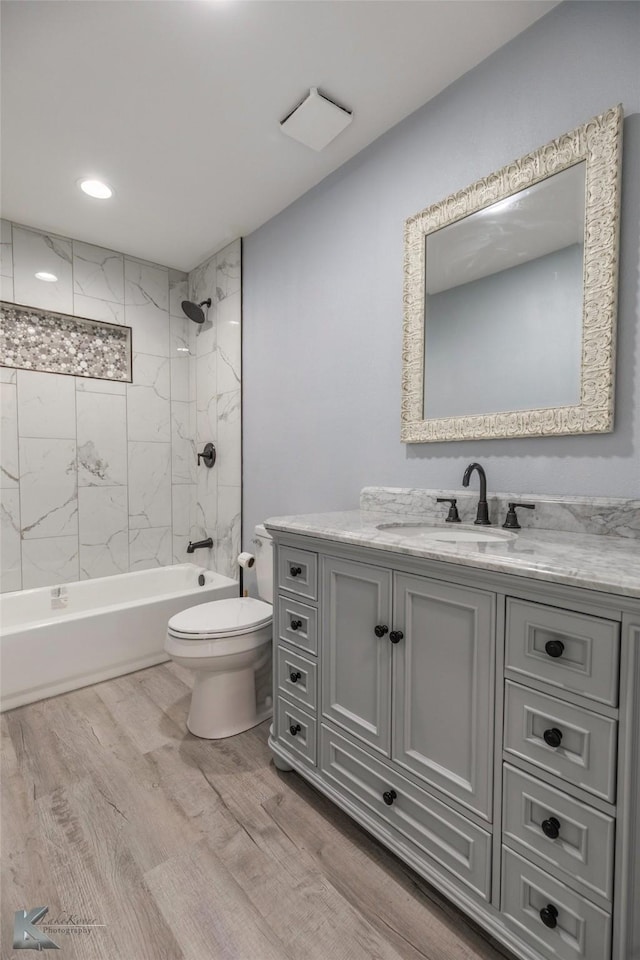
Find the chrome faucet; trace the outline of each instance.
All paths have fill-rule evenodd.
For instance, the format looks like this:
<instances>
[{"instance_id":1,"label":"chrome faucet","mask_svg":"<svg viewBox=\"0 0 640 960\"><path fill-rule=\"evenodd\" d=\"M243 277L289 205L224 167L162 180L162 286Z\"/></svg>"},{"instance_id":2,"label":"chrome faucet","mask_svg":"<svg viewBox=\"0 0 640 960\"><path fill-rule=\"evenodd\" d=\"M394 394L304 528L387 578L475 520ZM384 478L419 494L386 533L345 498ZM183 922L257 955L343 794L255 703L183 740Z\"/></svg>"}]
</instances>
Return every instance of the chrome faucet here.
<instances>
[{"instance_id":1,"label":"chrome faucet","mask_svg":"<svg viewBox=\"0 0 640 960\"><path fill-rule=\"evenodd\" d=\"M483 467L479 463L475 462L468 465L464 473L462 483L465 488L469 486L470 477L475 470L478 474L480 482L480 492L475 523L477 525L491 525L488 514L488 506L486 496L486 475Z\"/></svg>"},{"instance_id":2,"label":"chrome faucet","mask_svg":"<svg viewBox=\"0 0 640 960\"><path fill-rule=\"evenodd\" d=\"M205 548L209 548L209 549L213 547L213 540L210 536L209 538L198 541L194 543L189 542L186 552L191 555L197 549Z\"/></svg>"}]
</instances>

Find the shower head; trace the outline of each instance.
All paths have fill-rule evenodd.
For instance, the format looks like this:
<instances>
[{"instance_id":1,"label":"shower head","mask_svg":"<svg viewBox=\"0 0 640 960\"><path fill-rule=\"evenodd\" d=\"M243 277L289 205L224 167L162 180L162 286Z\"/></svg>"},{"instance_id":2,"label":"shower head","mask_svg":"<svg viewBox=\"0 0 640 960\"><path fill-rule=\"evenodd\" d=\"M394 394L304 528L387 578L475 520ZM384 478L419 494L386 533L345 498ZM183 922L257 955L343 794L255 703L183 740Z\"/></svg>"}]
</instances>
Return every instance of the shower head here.
<instances>
[{"instance_id":1,"label":"shower head","mask_svg":"<svg viewBox=\"0 0 640 960\"><path fill-rule=\"evenodd\" d=\"M183 300L181 306L186 316L194 322L199 324L203 323L205 319L205 315L202 307L206 306L208 309L211 305L211 297L197 304L191 301Z\"/></svg>"}]
</instances>

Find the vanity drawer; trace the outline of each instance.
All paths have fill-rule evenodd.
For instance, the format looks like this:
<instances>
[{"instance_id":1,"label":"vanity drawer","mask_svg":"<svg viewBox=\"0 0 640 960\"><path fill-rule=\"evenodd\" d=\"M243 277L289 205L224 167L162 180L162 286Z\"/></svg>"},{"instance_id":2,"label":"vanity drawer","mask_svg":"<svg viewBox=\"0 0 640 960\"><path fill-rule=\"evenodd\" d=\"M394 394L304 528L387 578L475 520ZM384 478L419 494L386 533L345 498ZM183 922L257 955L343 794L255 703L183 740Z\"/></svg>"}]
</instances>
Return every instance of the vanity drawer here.
<instances>
[{"instance_id":1,"label":"vanity drawer","mask_svg":"<svg viewBox=\"0 0 640 960\"><path fill-rule=\"evenodd\" d=\"M401 841L410 843L420 853L424 854L427 865L431 861L455 876L484 900L489 900L491 873L491 835L385 766L350 741L321 724L320 764L323 779L366 816L398 835Z\"/></svg>"},{"instance_id":2,"label":"vanity drawer","mask_svg":"<svg viewBox=\"0 0 640 960\"><path fill-rule=\"evenodd\" d=\"M278 690L293 700L299 701L314 713L317 705L317 693L316 664L296 654L285 646L278 646L277 655L277 668Z\"/></svg>"},{"instance_id":3,"label":"vanity drawer","mask_svg":"<svg viewBox=\"0 0 640 960\"><path fill-rule=\"evenodd\" d=\"M547 683L608 704L617 705L618 697L619 624L612 621L513 599L507 599L507 623L506 670L518 673L522 682L526 682L526 676L534 677Z\"/></svg>"},{"instance_id":4,"label":"vanity drawer","mask_svg":"<svg viewBox=\"0 0 640 960\"><path fill-rule=\"evenodd\" d=\"M504 744L506 752L527 760L550 773L585 789L610 802L615 801L615 754L617 726L615 721L511 682L505 682L505 707ZM558 733L561 738L558 747L544 739L546 734L552 742Z\"/></svg>"},{"instance_id":5,"label":"vanity drawer","mask_svg":"<svg viewBox=\"0 0 640 960\"><path fill-rule=\"evenodd\" d=\"M503 838L527 857L532 853L545 861L550 872L572 886L577 881L584 887L610 900L612 891L614 846L614 819L552 787L505 764L503 784Z\"/></svg>"},{"instance_id":6,"label":"vanity drawer","mask_svg":"<svg viewBox=\"0 0 640 960\"><path fill-rule=\"evenodd\" d=\"M278 600L278 611L279 639L298 647L312 654L317 655L317 610L288 597L280 596Z\"/></svg>"},{"instance_id":7,"label":"vanity drawer","mask_svg":"<svg viewBox=\"0 0 640 960\"><path fill-rule=\"evenodd\" d=\"M291 703L280 696L277 702L278 739L291 751L312 765L316 766L317 749L316 740L316 721L299 706Z\"/></svg>"},{"instance_id":8,"label":"vanity drawer","mask_svg":"<svg viewBox=\"0 0 640 960\"><path fill-rule=\"evenodd\" d=\"M279 548L278 571L278 582L280 588L311 600L317 600L317 554L311 552L284 546Z\"/></svg>"},{"instance_id":9,"label":"vanity drawer","mask_svg":"<svg viewBox=\"0 0 640 960\"><path fill-rule=\"evenodd\" d=\"M507 848L503 846L502 911L507 920L517 928L519 933L541 956L561 960L606 960L610 955L611 931L611 919L610 915ZM540 915L541 911L546 911L545 915L554 926L546 926Z\"/></svg>"}]
</instances>

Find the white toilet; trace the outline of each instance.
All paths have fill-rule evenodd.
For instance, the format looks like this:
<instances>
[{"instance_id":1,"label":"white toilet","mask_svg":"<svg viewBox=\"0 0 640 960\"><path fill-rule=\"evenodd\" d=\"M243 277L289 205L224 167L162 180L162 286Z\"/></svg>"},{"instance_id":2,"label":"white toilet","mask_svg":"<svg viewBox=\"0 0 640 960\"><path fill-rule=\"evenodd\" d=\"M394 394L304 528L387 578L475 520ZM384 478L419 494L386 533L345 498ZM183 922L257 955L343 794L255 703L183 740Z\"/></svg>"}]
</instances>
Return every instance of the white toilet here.
<instances>
[{"instance_id":1,"label":"white toilet","mask_svg":"<svg viewBox=\"0 0 640 960\"><path fill-rule=\"evenodd\" d=\"M200 738L217 739L233 736L260 723L271 715L270 665L271 661L273 581L272 564L272 540L262 525L256 527L255 549L258 590L263 599L237 598L220 600L193 606L173 616L168 623L165 651L172 660L182 666L194 671L195 680L187 723L189 731Z\"/></svg>"}]
</instances>

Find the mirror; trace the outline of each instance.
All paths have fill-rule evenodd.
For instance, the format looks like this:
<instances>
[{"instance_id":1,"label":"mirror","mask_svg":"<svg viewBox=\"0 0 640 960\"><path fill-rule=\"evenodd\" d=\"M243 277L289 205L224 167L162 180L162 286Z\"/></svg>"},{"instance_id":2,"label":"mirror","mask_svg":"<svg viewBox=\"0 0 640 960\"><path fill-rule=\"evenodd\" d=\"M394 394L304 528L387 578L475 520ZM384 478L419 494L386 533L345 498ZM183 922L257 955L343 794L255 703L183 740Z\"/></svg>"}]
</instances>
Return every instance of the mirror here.
<instances>
[{"instance_id":1,"label":"mirror","mask_svg":"<svg viewBox=\"0 0 640 960\"><path fill-rule=\"evenodd\" d=\"M607 432L613 428L617 251L622 110L618 107L409 219L405 225L405 258L402 441L410 442Z\"/></svg>"}]
</instances>

